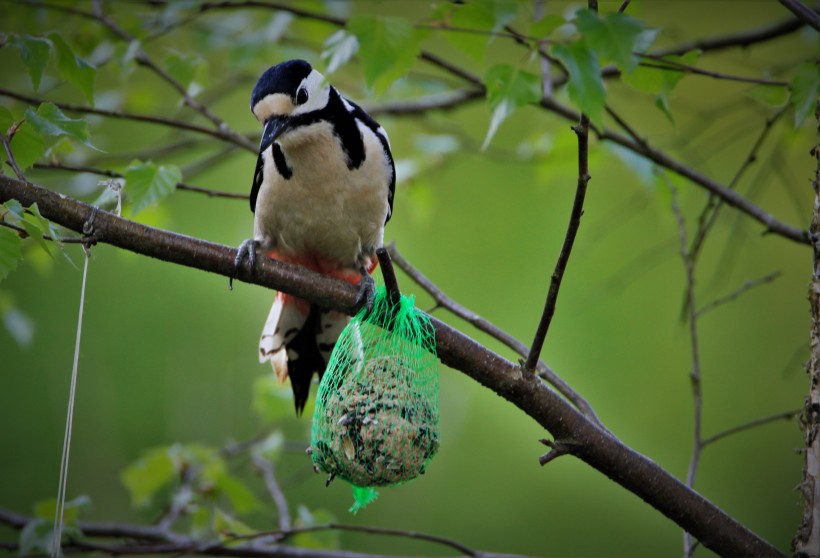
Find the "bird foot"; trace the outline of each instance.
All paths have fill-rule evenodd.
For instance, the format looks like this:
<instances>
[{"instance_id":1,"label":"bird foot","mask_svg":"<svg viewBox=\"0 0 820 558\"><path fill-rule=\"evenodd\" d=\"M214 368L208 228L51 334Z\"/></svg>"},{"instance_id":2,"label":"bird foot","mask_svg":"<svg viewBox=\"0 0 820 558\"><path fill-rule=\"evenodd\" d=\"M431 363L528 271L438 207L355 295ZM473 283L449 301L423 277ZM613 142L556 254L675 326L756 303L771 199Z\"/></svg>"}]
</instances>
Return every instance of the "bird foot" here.
<instances>
[{"instance_id":1,"label":"bird foot","mask_svg":"<svg viewBox=\"0 0 820 558\"><path fill-rule=\"evenodd\" d=\"M363 307L367 309L367 313L371 312L373 308L375 300L375 280L366 271L362 273L362 277L358 285L358 292L354 306L357 311L363 308Z\"/></svg>"},{"instance_id":2,"label":"bird foot","mask_svg":"<svg viewBox=\"0 0 820 558\"><path fill-rule=\"evenodd\" d=\"M247 256L250 266L251 272L255 271L256 261L256 250L259 245L258 241L254 239L246 239L240 244L235 258L233 271L229 279L229 290L232 290L233 280L238 276L238 272L243 261Z\"/></svg>"}]
</instances>

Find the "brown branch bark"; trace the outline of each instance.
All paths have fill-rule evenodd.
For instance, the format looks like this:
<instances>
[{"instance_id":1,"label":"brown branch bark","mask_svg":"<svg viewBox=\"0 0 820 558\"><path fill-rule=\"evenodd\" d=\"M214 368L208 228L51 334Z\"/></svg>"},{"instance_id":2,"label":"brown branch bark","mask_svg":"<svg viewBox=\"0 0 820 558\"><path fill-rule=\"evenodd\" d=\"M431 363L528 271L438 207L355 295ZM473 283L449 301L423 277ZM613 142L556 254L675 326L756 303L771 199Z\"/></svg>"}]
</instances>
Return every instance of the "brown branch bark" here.
<instances>
[{"instance_id":1,"label":"brown branch bark","mask_svg":"<svg viewBox=\"0 0 820 558\"><path fill-rule=\"evenodd\" d=\"M578 139L578 176L576 190L567 230L554 270L552 274L543 312L534 337L529 354L523 367L525 372L531 373L538 363L545 339L554 314L561 284L581 221L588 182L590 178L588 164L588 135L590 123L589 118L583 113L579 123L573 127Z\"/></svg>"},{"instance_id":2,"label":"brown branch bark","mask_svg":"<svg viewBox=\"0 0 820 558\"><path fill-rule=\"evenodd\" d=\"M814 28L815 30L820 31L820 16L813 10L798 0L779 0L781 4L791 11L797 18Z\"/></svg>"},{"instance_id":3,"label":"brown branch bark","mask_svg":"<svg viewBox=\"0 0 820 558\"><path fill-rule=\"evenodd\" d=\"M820 97L816 102L815 109L818 142L811 151L816 160L816 172L813 182L815 196L812 220L809 231L813 250L812 272L809 287L808 297L810 304L810 355L808 370L810 385L801 422L805 433L805 460L801 490L804 500L803 517L797 534L792 543L794 556L798 558L817 558L820 554Z\"/></svg>"},{"instance_id":4,"label":"brown branch bark","mask_svg":"<svg viewBox=\"0 0 820 558\"><path fill-rule=\"evenodd\" d=\"M749 530L701 495L687 487L652 460L634 451L609 432L597 426L569 403L548 388L535 376L522 373L519 366L503 358L432 316L431 322L436 331L437 350L443 364L462 372L507 400L531 417L575 456L639 497L693 535L704 545L721 555L744 556L783 556L777 549ZM148 256L228 277L232 274L236 249L150 227L127 220L35 185L0 175L0 204L13 197L26 207L36 202L44 217L78 232L96 210L92 239ZM356 304L357 288L347 283L311 272L301 267L263 258L253 274L246 263L239 271L239 280L281 290L327 307L351 313Z\"/></svg>"}]
</instances>

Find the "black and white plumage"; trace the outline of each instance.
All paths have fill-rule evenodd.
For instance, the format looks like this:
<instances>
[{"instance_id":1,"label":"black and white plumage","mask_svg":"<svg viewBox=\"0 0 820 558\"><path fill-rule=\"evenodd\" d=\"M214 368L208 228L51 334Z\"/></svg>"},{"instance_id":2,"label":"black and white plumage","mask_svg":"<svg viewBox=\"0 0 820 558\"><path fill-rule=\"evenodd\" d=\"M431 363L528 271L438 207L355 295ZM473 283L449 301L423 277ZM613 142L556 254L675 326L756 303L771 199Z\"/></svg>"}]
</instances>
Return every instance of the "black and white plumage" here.
<instances>
[{"instance_id":1,"label":"black and white plumage","mask_svg":"<svg viewBox=\"0 0 820 558\"><path fill-rule=\"evenodd\" d=\"M255 214L252 247L271 257L305 266L315 271L361 285L373 285L369 275L376 265L375 250L383 244L384 226L391 216L395 179L395 168L387 135L383 128L357 104L345 98L304 60L290 60L269 68L259 78L251 96L251 110L264 128L250 196L250 208ZM274 371L281 380L290 377L298 415L304 409L314 372L321 377L333 346L349 318L343 314L318 308L308 302L279 292L263 329L259 347L260 362L270 361Z\"/></svg>"}]
</instances>

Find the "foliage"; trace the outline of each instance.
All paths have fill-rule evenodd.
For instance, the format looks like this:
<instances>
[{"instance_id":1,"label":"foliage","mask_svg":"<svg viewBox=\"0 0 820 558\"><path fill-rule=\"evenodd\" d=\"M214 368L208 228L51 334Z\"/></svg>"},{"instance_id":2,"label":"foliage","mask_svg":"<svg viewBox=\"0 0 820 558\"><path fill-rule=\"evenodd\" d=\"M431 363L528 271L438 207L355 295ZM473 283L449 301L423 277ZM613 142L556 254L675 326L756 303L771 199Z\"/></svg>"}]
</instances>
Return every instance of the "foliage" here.
<instances>
[{"instance_id":1,"label":"foliage","mask_svg":"<svg viewBox=\"0 0 820 558\"><path fill-rule=\"evenodd\" d=\"M712 433L799 406L803 398L805 246L757 221L755 210L799 231L808 223L810 199L805 185L820 81L816 33L803 26L775 39L717 48L702 39L731 37L793 17L776 4L741 10L728 1L689 11L642 2L601 4L598 12L575 5L502 0L435 3L300 2L250 9L238 3L167 2L99 3L14 4L6 6L0 36L0 121L2 170L104 208L114 195L105 184L121 186L128 218L233 245L251 231L247 202L228 200L249 190L259 133L247 110L247 96L261 70L285 58L304 57L377 118L389 132L399 173L394 216L386 234L456 300L529 341L551 271L541 264L557 255L579 166L575 136L569 129L582 111L591 118L590 193L544 357L584 395L616 434L678 476L693 462L690 368L702 364L704 433ZM252 341L269 293L244 288L228 297L208 276L94 247L91 271L91 323L81 362L78 429L68 493L89 493L66 506L67 536L78 537L82 517L158 519L186 536L233 545L277 522L287 544L324 549L348 548L349 539L320 529L345 511L347 495L322 485L304 454L310 425L292 418L289 396L256 362ZM482 388L445 373L442 378L443 445L435 467L419 482L387 492L360 521L437 532L500 551L565 554L667 555L678 550L676 526L576 463L534 467L540 431ZM48 500L63 412L65 348L72 342L76 270L55 254L72 255L72 234L44 218L38 207L9 200L0 205L0 308L8 335L0 336L3 447L16 449L2 470L1 505L35 510L17 543L22 555L49 551L53 504ZM801 443L794 427L769 425L748 436L707 444L694 487L783 550L794 532L800 466L790 452ZM695 340L680 322L681 306L730 297L743 292L727 309L697 317ZM679 239L691 250L698 281L682 281ZM553 507L547 531L532 528L531 517L542 517L544 499ZM480 331L466 331L510 359L519 358ZM600 547L572 529L601 524ZM742 197L740 208L709 188L713 181ZM274 504L277 489L287 494L291 507ZM422 292L408 277L403 290ZM778 280L754 282L778 270Z\"/></svg>"}]
</instances>

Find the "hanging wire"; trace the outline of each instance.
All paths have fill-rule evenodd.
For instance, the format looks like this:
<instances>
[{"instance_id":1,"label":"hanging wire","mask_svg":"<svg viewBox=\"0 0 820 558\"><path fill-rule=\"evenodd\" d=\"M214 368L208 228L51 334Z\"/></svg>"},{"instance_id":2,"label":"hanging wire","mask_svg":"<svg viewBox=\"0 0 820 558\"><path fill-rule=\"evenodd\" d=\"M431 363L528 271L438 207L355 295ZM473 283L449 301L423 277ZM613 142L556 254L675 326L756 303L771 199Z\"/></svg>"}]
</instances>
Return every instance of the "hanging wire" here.
<instances>
[{"instance_id":1,"label":"hanging wire","mask_svg":"<svg viewBox=\"0 0 820 558\"><path fill-rule=\"evenodd\" d=\"M65 431L60 469L54 527L52 535L52 543L51 558L57 558L61 556L61 545L67 478L73 423L74 408L80 348L86 285L90 256L90 248L83 243L84 257L84 264L79 311L72 371Z\"/></svg>"}]
</instances>

